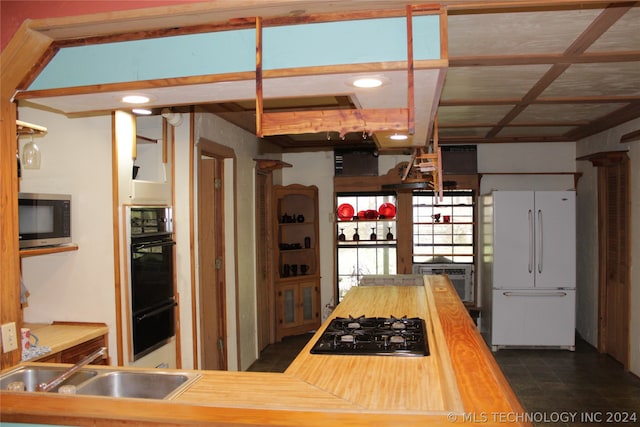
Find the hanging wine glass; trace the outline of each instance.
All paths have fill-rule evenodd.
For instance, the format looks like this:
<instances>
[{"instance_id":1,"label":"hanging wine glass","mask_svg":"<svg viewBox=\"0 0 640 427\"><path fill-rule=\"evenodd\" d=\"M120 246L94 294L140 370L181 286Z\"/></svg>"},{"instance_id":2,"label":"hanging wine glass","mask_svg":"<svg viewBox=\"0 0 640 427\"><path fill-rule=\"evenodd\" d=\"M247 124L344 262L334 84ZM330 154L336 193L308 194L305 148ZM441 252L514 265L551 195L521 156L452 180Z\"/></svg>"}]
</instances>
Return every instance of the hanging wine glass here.
<instances>
[{"instance_id":1,"label":"hanging wine glass","mask_svg":"<svg viewBox=\"0 0 640 427\"><path fill-rule=\"evenodd\" d=\"M346 239L346 237L344 233L344 229L342 227L340 230L340 235L339 233L338 240L341 241L345 241Z\"/></svg>"},{"instance_id":2,"label":"hanging wine glass","mask_svg":"<svg viewBox=\"0 0 640 427\"><path fill-rule=\"evenodd\" d=\"M358 233L358 228L355 228L355 232L353 236L353 240L355 241L359 241L360 239L360 237Z\"/></svg>"},{"instance_id":3,"label":"hanging wine glass","mask_svg":"<svg viewBox=\"0 0 640 427\"><path fill-rule=\"evenodd\" d=\"M393 240L394 238L394 236L392 232L391 231L391 227L388 227L388 231L389 230L386 236L386 239L389 240Z\"/></svg>"},{"instance_id":4,"label":"hanging wine glass","mask_svg":"<svg viewBox=\"0 0 640 427\"><path fill-rule=\"evenodd\" d=\"M374 241L377 240L377 236L375 232L375 227L372 227L372 233L370 235L370 240Z\"/></svg>"},{"instance_id":5,"label":"hanging wine glass","mask_svg":"<svg viewBox=\"0 0 640 427\"><path fill-rule=\"evenodd\" d=\"M40 150L33 140L33 135L30 135L30 141L24 145L23 149L22 158L22 166L26 169L40 169L41 161L41 155Z\"/></svg>"}]
</instances>

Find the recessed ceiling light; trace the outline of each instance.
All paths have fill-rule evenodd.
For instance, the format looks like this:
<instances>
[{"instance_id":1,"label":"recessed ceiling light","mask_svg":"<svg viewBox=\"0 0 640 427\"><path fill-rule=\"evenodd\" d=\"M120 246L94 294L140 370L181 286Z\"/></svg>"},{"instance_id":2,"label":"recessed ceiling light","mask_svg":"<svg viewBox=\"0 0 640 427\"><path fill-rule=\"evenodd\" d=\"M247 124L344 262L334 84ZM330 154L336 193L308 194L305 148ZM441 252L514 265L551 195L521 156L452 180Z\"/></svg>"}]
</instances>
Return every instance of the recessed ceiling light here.
<instances>
[{"instance_id":1,"label":"recessed ceiling light","mask_svg":"<svg viewBox=\"0 0 640 427\"><path fill-rule=\"evenodd\" d=\"M125 96L122 98L122 102L133 104L143 104L149 102L150 99L146 96L140 95L128 95L130 96Z\"/></svg>"},{"instance_id":2,"label":"recessed ceiling light","mask_svg":"<svg viewBox=\"0 0 640 427\"><path fill-rule=\"evenodd\" d=\"M134 108L136 109L132 109L132 111L134 114L141 115L151 115L152 113L152 111L148 109Z\"/></svg>"},{"instance_id":3,"label":"recessed ceiling light","mask_svg":"<svg viewBox=\"0 0 640 427\"><path fill-rule=\"evenodd\" d=\"M383 80L379 77L360 77L353 81L352 85L359 88L375 88L380 86L383 84Z\"/></svg>"},{"instance_id":4,"label":"recessed ceiling light","mask_svg":"<svg viewBox=\"0 0 640 427\"><path fill-rule=\"evenodd\" d=\"M407 140L408 138L408 136L407 135L395 133L396 134L391 135L389 138L393 140L399 141L400 140Z\"/></svg>"}]
</instances>

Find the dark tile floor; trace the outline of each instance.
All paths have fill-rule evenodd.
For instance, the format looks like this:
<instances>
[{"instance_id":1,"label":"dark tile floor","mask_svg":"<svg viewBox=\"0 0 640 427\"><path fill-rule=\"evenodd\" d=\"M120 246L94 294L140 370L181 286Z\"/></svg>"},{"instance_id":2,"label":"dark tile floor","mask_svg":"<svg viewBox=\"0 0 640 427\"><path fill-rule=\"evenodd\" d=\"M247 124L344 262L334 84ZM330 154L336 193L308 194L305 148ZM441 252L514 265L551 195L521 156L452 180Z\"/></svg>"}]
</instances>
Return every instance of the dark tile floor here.
<instances>
[{"instance_id":1,"label":"dark tile floor","mask_svg":"<svg viewBox=\"0 0 640 427\"><path fill-rule=\"evenodd\" d=\"M622 365L608 356L600 354L590 345L578 338L575 352L563 350L535 350L509 349L497 351L494 356L526 411L525 415L538 427L549 426L560 427L599 426L640 426L640 379L624 371ZM259 359L250 367L248 371L283 372L312 336L306 335L286 337L281 342L268 346L261 354Z\"/></svg>"},{"instance_id":2,"label":"dark tile floor","mask_svg":"<svg viewBox=\"0 0 640 427\"><path fill-rule=\"evenodd\" d=\"M268 346L260 353L260 358L249 367L248 371L265 372L284 372L289 365L311 338L314 335L310 333L301 335L285 337L282 341Z\"/></svg>"}]
</instances>

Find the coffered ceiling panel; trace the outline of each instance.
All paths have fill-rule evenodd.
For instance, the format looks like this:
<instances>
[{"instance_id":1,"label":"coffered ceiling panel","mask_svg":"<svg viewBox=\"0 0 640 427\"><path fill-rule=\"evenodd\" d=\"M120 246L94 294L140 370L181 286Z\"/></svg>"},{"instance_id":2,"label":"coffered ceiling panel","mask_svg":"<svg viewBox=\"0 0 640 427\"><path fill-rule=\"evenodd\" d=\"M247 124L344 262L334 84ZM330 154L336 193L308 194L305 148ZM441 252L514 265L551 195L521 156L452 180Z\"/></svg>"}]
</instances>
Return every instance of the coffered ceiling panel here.
<instances>
[{"instance_id":1,"label":"coffered ceiling panel","mask_svg":"<svg viewBox=\"0 0 640 427\"><path fill-rule=\"evenodd\" d=\"M575 97L604 96L608 97L617 96L640 96L640 65L636 62L623 62L619 63L575 64L571 66L543 92L542 97Z\"/></svg>"},{"instance_id":2,"label":"coffered ceiling panel","mask_svg":"<svg viewBox=\"0 0 640 427\"><path fill-rule=\"evenodd\" d=\"M455 127L447 128L440 127L439 132L440 137L453 137L476 138L480 138L485 136L492 128L490 127L471 127L459 128Z\"/></svg>"},{"instance_id":3,"label":"coffered ceiling panel","mask_svg":"<svg viewBox=\"0 0 640 427\"><path fill-rule=\"evenodd\" d=\"M520 55L525 54L563 52L589 25L601 10L569 10L563 11L509 13L496 13L465 15L452 15L449 20L449 28L450 56L500 55Z\"/></svg>"},{"instance_id":4,"label":"coffered ceiling panel","mask_svg":"<svg viewBox=\"0 0 640 427\"><path fill-rule=\"evenodd\" d=\"M513 123L532 123L536 122L557 123L565 123L586 124L610 113L624 106L626 104L610 103L604 104L537 104L529 106L513 120Z\"/></svg>"},{"instance_id":5,"label":"coffered ceiling panel","mask_svg":"<svg viewBox=\"0 0 640 427\"><path fill-rule=\"evenodd\" d=\"M510 137L512 138L537 136L538 137L546 137L558 135L563 135L570 131L575 129L575 127L563 126L557 126L539 127L537 126L523 127L512 126L504 128L498 133L498 137Z\"/></svg>"},{"instance_id":6,"label":"coffered ceiling panel","mask_svg":"<svg viewBox=\"0 0 640 427\"><path fill-rule=\"evenodd\" d=\"M442 96L443 101L458 99L479 99L522 98L530 89L544 74L551 66L544 64L542 65L523 65L480 67L460 67L450 68L447 74Z\"/></svg>"},{"instance_id":7,"label":"coffered ceiling panel","mask_svg":"<svg viewBox=\"0 0 640 427\"><path fill-rule=\"evenodd\" d=\"M497 123L506 114L513 108L509 105L492 105L490 106L482 106L482 108L477 108L469 106L451 107L440 107L438 111L438 119L442 127L464 124L471 126L485 125Z\"/></svg>"},{"instance_id":8,"label":"coffered ceiling panel","mask_svg":"<svg viewBox=\"0 0 640 427\"><path fill-rule=\"evenodd\" d=\"M587 52L616 52L628 50L640 51L640 8L637 7L630 10L591 46L587 50Z\"/></svg>"}]
</instances>

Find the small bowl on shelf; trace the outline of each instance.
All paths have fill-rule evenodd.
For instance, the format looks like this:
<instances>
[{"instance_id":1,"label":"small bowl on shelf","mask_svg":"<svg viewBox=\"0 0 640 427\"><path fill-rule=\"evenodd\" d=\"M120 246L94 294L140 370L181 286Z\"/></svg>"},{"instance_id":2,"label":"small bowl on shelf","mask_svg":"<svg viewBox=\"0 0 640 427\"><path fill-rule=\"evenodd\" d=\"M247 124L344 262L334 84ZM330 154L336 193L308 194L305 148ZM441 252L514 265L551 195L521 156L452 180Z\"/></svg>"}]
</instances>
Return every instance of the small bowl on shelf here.
<instances>
[{"instance_id":1,"label":"small bowl on shelf","mask_svg":"<svg viewBox=\"0 0 640 427\"><path fill-rule=\"evenodd\" d=\"M392 219L395 217L396 213L396 208L394 204L389 202L386 202L381 204L378 210L379 214L382 219Z\"/></svg>"},{"instance_id":2,"label":"small bowl on shelf","mask_svg":"<svg viewBox=\"0 0 640 427\"><path fill-rule=\"evenodd\" d=\"M353 219L355 211L352 205L347 203L344 203L339 206L337 210L337 214L338 218L342 221L349 221Z\"/></svg>"}]
</instances>

